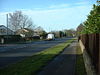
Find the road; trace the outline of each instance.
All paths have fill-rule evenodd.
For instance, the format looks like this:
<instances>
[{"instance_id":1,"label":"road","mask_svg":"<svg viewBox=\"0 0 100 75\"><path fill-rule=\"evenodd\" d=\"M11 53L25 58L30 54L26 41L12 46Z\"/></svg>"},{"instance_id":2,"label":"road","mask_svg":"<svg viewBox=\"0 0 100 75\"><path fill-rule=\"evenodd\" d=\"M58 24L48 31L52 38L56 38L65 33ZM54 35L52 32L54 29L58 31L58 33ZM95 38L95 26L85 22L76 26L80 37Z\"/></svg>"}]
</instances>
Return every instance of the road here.
<instances>
[{"instance_id":1,"label":"road","mask_svg":"<svg viewBox=\"0 0 100 75\"><path fill-rule=\"evenodd\" d=\"M26 44L12 44L4 45L0 45L0 68L3 68L9 65L17 62L25 58L33 55L34 53L39 52L46 49L58 44L66 41L71 38L63 38L61 39L56 39L53 41L41 41L33 42Z\"/></svg>"}]
</instances>

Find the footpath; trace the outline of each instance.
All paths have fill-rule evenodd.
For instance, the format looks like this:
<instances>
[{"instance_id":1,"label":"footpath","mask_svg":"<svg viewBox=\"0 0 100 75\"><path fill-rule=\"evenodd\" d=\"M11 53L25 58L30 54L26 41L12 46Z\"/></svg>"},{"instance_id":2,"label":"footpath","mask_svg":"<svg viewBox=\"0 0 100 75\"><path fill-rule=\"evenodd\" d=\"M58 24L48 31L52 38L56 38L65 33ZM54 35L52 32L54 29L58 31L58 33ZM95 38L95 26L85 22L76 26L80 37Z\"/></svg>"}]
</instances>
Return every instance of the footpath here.
<instances>
[{"instance_id":1,"label":"footpath","mask_svg":"<svg viewBox=\"0 0 100 75\"><path fill-rule=\"evenodd\" d=\"M76 49L77 41L76 40L72 43L71 43L69 47L65 48L65 50L59 55L55 58L54 59L54 60L50 62L47 66L42 69L42 71L41 71L36 75L75 75L75 69L76 55Z\"/></svg>"}]
</instances>

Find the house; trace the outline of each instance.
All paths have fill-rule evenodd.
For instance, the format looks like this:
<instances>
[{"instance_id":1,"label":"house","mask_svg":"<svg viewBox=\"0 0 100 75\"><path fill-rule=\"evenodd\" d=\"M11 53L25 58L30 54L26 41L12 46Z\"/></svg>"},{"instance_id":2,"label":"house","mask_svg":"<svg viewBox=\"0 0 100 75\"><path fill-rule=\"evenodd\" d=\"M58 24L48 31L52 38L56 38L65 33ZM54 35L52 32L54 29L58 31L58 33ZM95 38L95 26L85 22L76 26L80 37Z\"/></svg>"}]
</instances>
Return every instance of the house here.
<instances>
[{"instance_id":1,"label":"house","mask_svg":"<svg viewBox=\"0 0 100 75\"><path fill-rule=\"evenodd\" d=\"M41 36L44 32L43 28L41 28L40 26L35 29L34 30L34 36Z\"/></svg>"},{"instance_id":2,"label":"house","mask_svg":"<svg viewBox=\"0 0 100 75\"><path fill-rule=\"evenodd\" d=\"M26 28L22 28L24 29L20 29L16 31L16 34L21 36L24 37L33 37L34 33L33 30Z\"/></svg>"},{"instance_id":3,"label":"house","mask_svg":"<svg viewBox=\"0 0 100 75\"><path fill-rule=\"evenodd\" d=\"M0 35L14 35L14 32L10 29L3 25L0 25Z\"/></svg>"}]
</instances>

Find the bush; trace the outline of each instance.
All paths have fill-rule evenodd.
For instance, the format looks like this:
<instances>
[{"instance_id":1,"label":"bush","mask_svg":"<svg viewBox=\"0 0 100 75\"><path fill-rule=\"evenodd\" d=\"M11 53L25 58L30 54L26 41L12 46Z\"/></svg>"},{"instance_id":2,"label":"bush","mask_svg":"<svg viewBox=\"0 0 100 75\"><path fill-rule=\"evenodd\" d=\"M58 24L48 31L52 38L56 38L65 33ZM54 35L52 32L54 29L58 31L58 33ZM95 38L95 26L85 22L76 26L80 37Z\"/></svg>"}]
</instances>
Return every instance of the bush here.
<instances>
[{"instance_id":1,"label":"bush","mask_svg":"<svg viewBox=\"0 0 100 75\"><path fill-rule=\"evenodd\" d=\"M19 35L0 35L0 41L2 37L4 39L4 43L15 42L17 42L21 40L21 36Z\"/></svg>"}]
</instances>

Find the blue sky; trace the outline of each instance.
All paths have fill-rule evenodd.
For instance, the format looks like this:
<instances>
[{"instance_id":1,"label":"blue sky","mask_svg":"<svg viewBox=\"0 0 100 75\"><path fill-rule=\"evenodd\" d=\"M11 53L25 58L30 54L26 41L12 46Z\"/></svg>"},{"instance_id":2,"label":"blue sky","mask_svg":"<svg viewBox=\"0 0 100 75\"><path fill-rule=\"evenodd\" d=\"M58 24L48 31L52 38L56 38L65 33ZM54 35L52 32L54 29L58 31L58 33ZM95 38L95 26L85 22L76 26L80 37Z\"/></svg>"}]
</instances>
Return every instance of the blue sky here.
<instances>
[{"instance_id":1,"label":"blue sky","mask_svg":"<svg viewBox=\"0 0 100 75\"><path fill-rule=\"evenodd\" d=\"M7 13L11 13L17 10L20 10L25 14L32 18L33 21L35 25L40 26L44 28L44 30L48 31L59 30L65 29L69 29L71 28L76 29L78 25L82 22L86 20L86 17L89 13L92 8L92 5L96 3L96 0L0 0L0 26L1 24L6 25L6 15Z\"/></svg>"}]
</instances>

